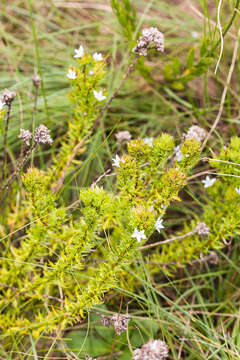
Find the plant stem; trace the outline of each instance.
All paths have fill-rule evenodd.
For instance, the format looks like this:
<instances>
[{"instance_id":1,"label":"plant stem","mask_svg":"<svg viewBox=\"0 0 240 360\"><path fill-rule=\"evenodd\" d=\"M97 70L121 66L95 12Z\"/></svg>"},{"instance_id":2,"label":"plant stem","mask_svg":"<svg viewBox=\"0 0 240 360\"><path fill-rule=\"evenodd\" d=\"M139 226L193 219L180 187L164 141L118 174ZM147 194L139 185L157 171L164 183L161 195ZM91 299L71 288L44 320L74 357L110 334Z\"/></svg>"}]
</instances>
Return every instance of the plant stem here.
<instances>
[{"instance_id":1,"label":"plant stem","mask_svg":"<svg viewBox=\"0 0 240 360\"><path fill-rule=\"evenodd\" d=\"M175 237L162 241L157 242L152 244L146 245L139 247L139 250L144 250L148 248L152 248L153 247L164 244L174 241L182 239L195 234L196 232L194 231L190 231L192 232L189 232L183 235Z\"/></svg>"},{"instance_id":2,"label":"plant stem","mask_svg":"<svg viewBox=\"0 0 240 360\"><path fill-rule=\"evenodd\" d=\"M140 57L136 56L132 63L130 63L126 72L123 76L120 82L120 83L115 90L111 97L110 97L101 111L96 121L95 125L99 125L100 121L102 118L105 112L109 107L114 98L117 96L120 90L120 89L125 82L129 75L134 69L134 67L136 64L139 58Z\"/></svg>"},{"instance_id":3,"label":"plant stem","mask_svg":"<svg viewBox=\"0 0 240 360\"><path fill-rule=\"evenodd\" d=\"M32 134L34 132L35 128L35 118L37 111L38 92L38 86L34 86L35 89L34 94L34 105L32 113L31 130ZM31 162L31 166L33 166L34 158L34 150L32 151Z\"/></svg>"},{"instance_id":4,"label":"plant stem","mask_svg":"<svg viewBox=\"0 0 240 360\"><path fill-rule=\"evenodd\" d=\"M4 135L3 148L3 166L2 171L1 180L4 181L6 175L6 171L7 155L7 137L9 126L10 115L11 109L11 103L9 103L8 106L7 114L6 118L6 122Z\"/></svg>"},{"instance_id":5,"label":"plant stem","mask_svg":"<svg viewBox=\"0 0 240 360\"><path fill-rule=\"evenodd\" d=\"M1 190L2 195L2 199L0 201L0 206L1 206L6 198L7 195L11 185L21 169L22 169L29 157L31 153L34 149L36 147L37 143L34 143L28 150L22 160L20 159L19 163L17 165L15 170L11 176L10 176Z\"/></svg>"}]
</instances>

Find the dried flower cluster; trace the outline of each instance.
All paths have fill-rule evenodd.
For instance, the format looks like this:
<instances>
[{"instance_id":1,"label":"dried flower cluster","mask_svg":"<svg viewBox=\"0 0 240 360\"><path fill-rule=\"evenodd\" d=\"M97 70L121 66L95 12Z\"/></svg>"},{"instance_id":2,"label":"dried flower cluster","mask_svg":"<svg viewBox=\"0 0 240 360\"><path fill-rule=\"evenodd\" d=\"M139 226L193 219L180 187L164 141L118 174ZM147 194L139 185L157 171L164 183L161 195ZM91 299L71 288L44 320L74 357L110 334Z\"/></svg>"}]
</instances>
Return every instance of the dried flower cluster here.
<instances>
[{"instance_id":1,"label":"dried flower cluster","mask_svg":"<svg viewBox=\"0 0 240 360\"><path fill-rule=\"evenodd\" d=\"M161 360L167 358L168 354L168 347L166 343L160 340L154 340L150 339L149 341L140 348L134 350L133 355L133 360Z\"/></svg>"},{"instance_id":2,"label":"dried flower cluster","mask_svg":"<svg viewBox=\"0 0 240 360\"><path fill-rule=\"evenodd\" d=\"M20 129L20 133L18 137L18 138L22 139L27 146L31 145L30 144L30 140L32 136L31 132L28 130Z\"/></svg>"},{"instance_id":3,"label":"dried flower cluster","mask_svg":"<svg viewBox=\"0 0 240 360\"><path fill-rule=\"evenodd\" d=\"M190 139L194 139L200 142L205 138L207 134L205 130L202 128L198 126L194 125L195 126L191 126L188 131L187 134L184 135L185 140Z\"/></svg>"},{"instance_id":4,"label":"dried flower cluster","mask_svg":"<svg viewBox=\"0 0 240 360\"><path fill-rule=\"evenodd\" d=\"M147 54L147 49L150 44L154 44L154 47L157 51L162 52L164 51L164 37L163 33L158 30L158 29L154 27L149 27L151 28L147 28L142 31L142 35L139 39L137 45L134 47L133 52L141 56L146 56Z\"/></svg>"},{"instance_id":5,"label":"dried flower cluster","mask_svg":"<svg viewBox=\"0 0 240 360\"><path fill-rule=\"evenodd\" d=\"M131 133L130 135L129 131L119 131L115 136L117 140L120 144L124 141L128 141L131 140Z\"/></svg>"},{"instance_id":6,"label":"dried flower cluster","mask_svg":"<svg viewBox=\"0 0 240 360\"><path fill-rule=\"evenodd\" d=\"M128 327L128 324L130 320L130 316L128 314L124 315L118 313L114 313L112 317L110 317L102 315L101 317L101 321L104 326L109 327L113 324L116 335L120 335L121 333L126 331Z\"/></svg>"},{"instance_id":7,"label":"dried flower cluster","mask_svg":"<svg viewBox=\"0 0 240 360\"><path fill-rule=\"evenodd\" d=\"M53 140L52 139L50 135L50 131L45 125L41 124L40 126L35 129L34 136L33 138L35 143L40 144L40 143L44 144L49 143L47 144L51 144Z\"/></svg>"},{"instance_id":8,"label":"dried flower cluster","mask_svg":"<svg viewBox=\"0 0 240 360\"><path fill-rule=\"evenodd\" d=\"M205 236L209 235L210 231L209 227L204 223L198 223L196 227L195 228L195 232L199 234L201 236Z\"/></svg>"},{"instance_id":9,"label":"dried flower cluster","mask_svg":"<svg viewBox=\"0 0 240 360\"><path fill-rule=\"evenodd\" d=\"M2 97L1 101L5 104L9 106L13 101L16 96L16 92L8 90L9 89L5 89L2 95Z\"/></svg>"}]
</instances>

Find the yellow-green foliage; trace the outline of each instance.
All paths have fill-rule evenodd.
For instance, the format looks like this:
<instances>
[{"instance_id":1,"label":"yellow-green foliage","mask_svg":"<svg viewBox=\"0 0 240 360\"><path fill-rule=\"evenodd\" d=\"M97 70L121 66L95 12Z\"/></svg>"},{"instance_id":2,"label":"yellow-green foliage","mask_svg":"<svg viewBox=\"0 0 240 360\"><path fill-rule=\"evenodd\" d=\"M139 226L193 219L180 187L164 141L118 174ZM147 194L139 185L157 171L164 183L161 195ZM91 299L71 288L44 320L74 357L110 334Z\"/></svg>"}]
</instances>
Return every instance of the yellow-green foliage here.
<instances>
[{"instance_id":1,"label":"yellow-green foliage","mask_svg":"<svg viewBox=\"0 0 240 360\"><path fill-rule=\"evenodd\" d=\"M68 125L68 129L62 141L60 150L53 162L53 164L49 170L51 185L65 173L66 167L69 172L73 167L71 163L79 164L82 162L75 160L73 154L82 154L87 148L83 146L88 143L86 136L91 134L93 125L99 114L101 107L98 100L94 97L93 90L100 91L100 84L105 75L105 60L95 61L91 54L85 53L82 57L77 59L78 65L76 66L72 66L68 69L76 72L76 79L70 80L72 89L68 96L73 105L74 117L69 120ZM83 141L79 149L77 145Z\"/></svg>"},{"instance_id":2,"label":"yellow-green foliage","mask_svg":"<svg viewBox=\"0 0 240 360\"><path fill-rule=\"evenodd\" d=\"M174 142L171 136L164 134L154 140L151 147L140 139L129 143L128 154L121 157L117 178L117 190L110 194L98 187L81 190L79 200L79 215L77 219L63 207L57 207L56 198L49 186L49 175L32 168L22 177L27 197L24 205L31 209L28 228L25 235L15 244L5 248L0 279L0 283L8 285L2 290L0 328L4 334L26 334L31 330L36 337L42 331L51 331L64 328L75 321L94 305L102 301L104 294L116 285L119 273L135 258L139 245L146 241L155 229L155 223L159 215L163 215L170 202L178 198L178 193L186 182L186 170L178 163L168 161L174 149ZM139 242L132 235L135 229L143 231L146 237ZM199 149L199 143L198 148L194 148L193 153L188 152L188 165L193 158L193 164ZM96 264L94 260L94 252L99 248L102 255L101 262Z\"/></svg>"},{"instance_id":3,"label":"yellow-green foliage","mask_svg":"<svg viewBox=\"0 0 240 360\"><path fill-rule=\"evenodd\" d=\"M186 263L194 259L199 259L200 254L206 253L213 249L218 249L223 247L225 242L240 235L240 205L239 207L240 196L240 138L233 136L229 147L223 147L219 155L214 161L210 161L210 165L215 168L219 175L213 185L205 190L208 192L207 201L203 208L203 213L201 219L194 220L189 224L185 224L185 228L184 233L192 232L199 221L204 222L209 228L209 236L201 236L196 233L179 240L164 244L152 255L152 261L155 262L170 264L173 269L173 262L181 264ZM184 153L184 144L180 151ZM182 231L179 235L183 235Z\"/></svg>"},{"instance_id":4,"label":"yellow-green foliage","mask_svg":"<svg viewBox=\"0 0 240 360\"><path fill-rule=\"evenodd\" d=\"M78 65L70 69L76 73L76 79L70 80L73 87L69 96L74 106L75 117L68 123L68 130L54 159L53 164L46 173L31 167L22 177L26 198L19 204L18 213L28 216L27 226L20 236L9 240L2 241L2 265L0 274L1 294L0 301L1 307L0 328L5 338L6 347L11 344L11 334L18 338L31 332L36 337L42 332L60 331L77 321L93 306L103 301L104 294L116 286L120 276L136 257L139 246L146 242L156 228L157 219L162 218L171 202L179 200L179 191L185 186L190 169L197 163L200 151L200 145L195 139L188 139L181 146L181 161L176 161L174 157L175 145L173 138L167 134L163 134L151 141L140 139L129 141L127 153L116 159L117 181L110 194L97 186L80 190L78 208L75 215L65 205L59 206L59 194L52 190L61 185L67 172L73 169L72 160L77 155L79 143L81 152L85 150L87 142L85 136L90 135L93 130L93 125L99 115L104 102L96 99L92 90L100 91L99 84L105 74L103 60L97 61L86 53L78 60ZM198 245L198 250L205 251L211 246L211 235L205 239L191 238L191 243L183 248L181 243L175 243L161 248L160 257L165 260L170 258L176 261L187 261L195 255L194 250ZM17 221L9 215L11 222Z\"/></svg>"}]
</instances>

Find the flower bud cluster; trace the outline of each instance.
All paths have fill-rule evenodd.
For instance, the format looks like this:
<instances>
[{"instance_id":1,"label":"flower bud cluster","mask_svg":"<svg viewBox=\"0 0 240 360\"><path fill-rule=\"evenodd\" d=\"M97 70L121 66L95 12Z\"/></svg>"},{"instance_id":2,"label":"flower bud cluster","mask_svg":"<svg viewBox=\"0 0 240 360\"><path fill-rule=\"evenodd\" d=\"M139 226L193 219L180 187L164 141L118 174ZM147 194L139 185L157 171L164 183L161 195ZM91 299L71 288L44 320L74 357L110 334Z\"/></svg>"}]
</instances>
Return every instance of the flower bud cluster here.
<instances>
[{"instance_id":1,"label":"flower bud cluster","mask_svg":"<svg viewBox=\"0 0 240 360\"><path fill-rule=\"evenodd\" d=\"M50 131L45 125L41 124L35 129L33 137L33 141L37 144L47 144L45 143L51 144L53 141L50 135ZM31 145L30 144L30 141L32 137L32 133L28 130L20 129L20 133L18 137L18 138L22 139L27 146Z\"/></svg>"},{"instance_id":2,"label":"flower bud cluster","mask_svg":"<svg viewBox=\"0 0 240 360\"><path fill-rule=\"evenodd\" d=\"M199 234L201 236L205 236L209 235L210 231L209 227L204 223L202 222L203 223L198 223L196 227L195 228L195 232Z\"/></svg>"},{"instance_id":3,"label":"flower bud cluster","mask_svg":"<svg viewBox=\"0 0 240 360\"><path fill-rule=\"evenodd\" d=\"M18 138L22 139L24 143L28 146L30 145L30 140L32 137L32 135L30 131L28 130L20 129L20 133L18 137Z\"/></svg>"},{"instance_id":4,"label":"flower bud cluster","mask_svg":"<svg viewBox=\"0 0 240 360\"><path fill-rule=\"evenodd\" d=\"M33 85L37 88L40 86L41 82L41 77L37 74L33 76L32 79Z\"/></svg>"},{"instance_id":5,"label":"flower bud cluster","mask_svg":"<svg viewBox=\"0 0 240 360\"><path fill-rule=\"evenodd\" d=\"M133 360L162 360L168 357L168 348L167 344L163 341L159 340L154 340L150 339L149 341L140 348L137 349L133 351Z\"/></svg>"},{"instance_id":6,"label":"flower bud cluster","mask_svg":"<svg viewBox=\"0 0 240 360\"><path fill-rule=\"evenodd\" d=\"M50 131L45 125L41 124L35 130L33 139L35 143L40 144L40 143L44 144L49 143L47 144L51 144L53 141L50 135Z\"/></svg>"},{"instance_id":7,"label":"flower bud cluster","mask_svg":"<svg viewBox=\"0 0 240 360\"><path fill-rule=\"evenodd\" d=\"M9 89L5 89L2 95L1 99L2 103L3 103L9 106L13 101L16 96L16 92L8 90Z\"/></svg>"},{"instance_id":8,"label":"flower bud cluster","mask_svg":"<svg viewBox=\"0 0 240 360\"><path fill-rule=\"evenodd\" d=\"M146 56L147 54L147 49L149 45L153 43L154 44L154 48L159 52L163 52L164 50L164 37L163 33L158 30L158 29L154 27L150 27L150 28L143 29L142 34L142 35L139 39L137 45L134 47L133 52L141 56Z\"/></svg>"},{"instance_id":9,"label":"flower bud cluster","mask_svg":"<svg viewBox=\"0 0 240 360\"><path fill-rule=\"evenodd\" d=\"M193 138L200 142L205 138L207 134L205 130L202 128L198 126L194 125L195 126L191 126L188 131L187 134L184 135L185 140L189 139L193 139Z\"/></svg>"},{"instance_id":10,"label":"flower bud cluster","mask_svg":"<svg viewBox=\"0 0 240 360\"><path fill-rule=\"evenodd\" d=\"M116 313L111 317L105 316L101 316L101 321L104 326L109 327L113 324L116 335L120 335L121 333L126 331L128 327L128 324L130 320L130 316L126 314L127 315L118 314L120 313Z\"/></svg>"}]
</instances>

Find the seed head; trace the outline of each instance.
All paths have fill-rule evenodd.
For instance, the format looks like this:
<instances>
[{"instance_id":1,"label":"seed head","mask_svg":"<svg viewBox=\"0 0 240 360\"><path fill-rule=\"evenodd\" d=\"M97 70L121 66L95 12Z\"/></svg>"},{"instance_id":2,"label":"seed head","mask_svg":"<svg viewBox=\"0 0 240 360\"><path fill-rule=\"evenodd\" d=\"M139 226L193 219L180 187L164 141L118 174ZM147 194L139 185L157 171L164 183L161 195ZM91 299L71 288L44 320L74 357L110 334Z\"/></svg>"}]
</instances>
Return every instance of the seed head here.
<instances>
[{"instance_id":1,"label":"seed head","mask_svg":"<svg viewBox=\"0 0 240 360\"><path fill-rule=\"evenodd\" d=\"M30 140L32 136L32 133L28 130L20 129L20 133L18 137L18 138L22 139L27 146L31 145L30 144Z\"/></svg>"},{"instance_id":2,"label":"seed head","mask_svg":"<svg viewBox=\"0 0 240 360\"><path fill-rule=\"evenodd\" d=\"M195 228L195 232L199 234L201 236L205 236L209 235L210 231L209 227L204 223L202 222L203 223L198 223Z\"/></svg>"},{"instance_id":3,"label":"seed head","mask_svg":"<svg viewBox=\"0 0 240 360\"><path fill-rule=\"evenodd\" d=\"M146 56L147 54L147 49L150 44L154 44L154 47L157 51L162 52L164 51L164 37L163 33L158 30L158 29L154 27L150 27L150 28L143 29L142 34L142 35L138 40L138 44L134 47L133 52L141 56Z\"/></svg>"},{"instance_id":4,"label":"seed head","mask_svg":"<svg viewBox=\"0 0 240 360\"><path fill-rule=\"evenodd\" d=\"M103 315L101 315L101 323L108 328L111 326L111 318L107 316Z\"/></svg>"},{"instance_id":5,"label":"seed head","mask_svg":"<svg viewBox=\"0 0 240 360\"><path fill-rule=\"evenodd\" d=\"M9 89L5 89L2 95L2 102L9 106L13 101L16 96L16 92L8 90Z\"/></svg>"},{"instance_id":6,"label":"seed head","mask_svg":"<svg viewBox=\"0 0 240 360\"><path fill-rule=\"evenodd\" d=\"M33 85L37 88L40 86L41 82L41 77L37 74L33 76L32 79Z\"/></svg>"},{"instance_id":7,"label":"seed head","mask_svg":"<svg viewBox=\"0 0 240 360\"><path fill-rule=\"evenodd\" d=\"M215 265L219 262L219 258L216 252L211 252L209 255L208 260L210 264L215 264Z\"/></svg>"},{"instance_id":8,"label":"seed head","mask_svg":"<svg viewBox=\"0 0 240 360\"><path fill-rule=\"evenodd\" d=\"M130 320L130 316L126 314L127 315L123 315L116 313L111 317L111 321L114 327L114 328L116 335L120 335L121 333L126 331L128 327L128 324Z\"/></svg>"},{"instance_id":9,"label":"seed head","mask_svg":"<svg viewBox=\"0 0 240 360\"><path fill-rule=\"evenodd\" d=\"M129 131L120 131L116 134L115 135L115 136L118 142L121 143L126 140L127 141L129 141L131 138L131 133L130 135Z\"/></svg>"},{"instance_id":10,"label":"seed head","mask_svg":"<svg viewBox=\"0 0 240 360\"><path fill-rule=\"evenodd\" d=\"M167 344L163 341L159 340L154 340L150 339L149 341L140 348L137 349L133 351L133 360L162 360L168 357L168 348Z\"/></svg>"},{"instance_id":11,"label":"seed head","mask_svg":"<svg viewBox=\"0 0 240 360\"><path fill-rule=\"evenodd\" d=\"M33 139L35 143L40 144L47 144L45 143L51 144L53 141L50 135L50 130L48 130L48 128L42 124L40 125L35 130Z\"/></svg>"},{"instance_id":12,"label":"seed head","mask_svg":"<svg viewBox=\"0 0 240 360\"><path fill-rule=\"evenodd\" d=\"M104 326L109 327L113 324L116 335L120 335L123 332L127 330L129 321L130 321L130 316L126 314L127 315L118 314L120 313L116 313L111 317L105 316L101 316L101 321Z\"/></svg>"},{"instance_id":13,"label":"seed head","mask_svg":"<svg viewBox=\"0 0 240 360\"><path fill-rule=\"evenodd\" d=\"M205 130L202 128L198 126L191 126L188 131L187 134L184 135L185 140L187 139L191 139L193 138L200 142L205 138L207 134Z\"/></svg>"}]
</instances>

